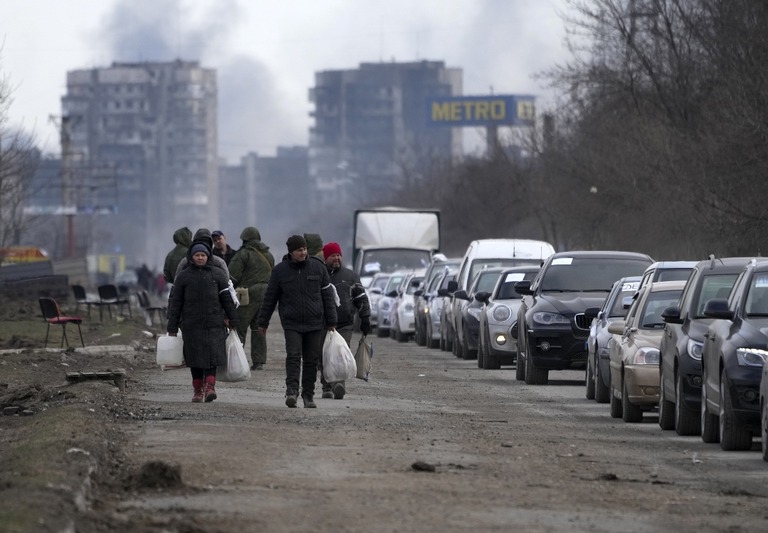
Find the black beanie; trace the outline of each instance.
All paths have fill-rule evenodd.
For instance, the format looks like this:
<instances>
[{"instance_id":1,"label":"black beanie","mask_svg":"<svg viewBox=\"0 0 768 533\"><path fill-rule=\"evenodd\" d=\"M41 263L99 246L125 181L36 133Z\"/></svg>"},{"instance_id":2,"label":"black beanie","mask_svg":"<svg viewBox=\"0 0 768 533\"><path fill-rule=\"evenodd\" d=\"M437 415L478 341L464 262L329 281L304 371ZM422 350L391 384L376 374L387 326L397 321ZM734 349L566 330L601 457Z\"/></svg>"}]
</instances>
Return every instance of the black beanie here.
<instances>
[{"instance_id":1,"label":"black beanie","mask_svg":"<svg viewBox=\"0 0 768 533\"><path fill-rule=\"evenodd\" d=\"M211 251L209 247L203 243L196 243L191 247L190 251L190 255L193 255L198 252L204 252L207 256L211 256Z\"/></svg>"},{"instance_id":2,"label":"black beanie","mask_svg":"<svg viewBox=\"0 0 768 533\"><path fill-rule=\"evenodd\" d=\"M306 248L307 244L305 238L300 235L293 235L289 237L286 243L289 253L301 248Z\"/></svg>"}]
</instances>

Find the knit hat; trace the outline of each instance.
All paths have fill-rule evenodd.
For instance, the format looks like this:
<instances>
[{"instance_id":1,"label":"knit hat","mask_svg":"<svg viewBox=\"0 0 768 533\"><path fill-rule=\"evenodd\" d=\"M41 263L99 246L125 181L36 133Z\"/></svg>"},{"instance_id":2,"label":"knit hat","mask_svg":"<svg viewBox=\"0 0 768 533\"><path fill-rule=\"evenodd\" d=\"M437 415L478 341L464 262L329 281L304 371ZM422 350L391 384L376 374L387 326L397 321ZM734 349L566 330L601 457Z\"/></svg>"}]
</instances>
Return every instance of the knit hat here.
<instances>
[{"instance_id":1,"label":"knit hat","mask_svg":"<svg viewBox=\"0 0 768 533\"><path fill-rule=\"evenodd\" d=\"M335 242L330 242L324 246L322 250L323 252L324 258L328 259L327 258L334 254L343 255L339 244Z\"/></svg>"},{"instance_id":2,"label":"knit hat","mask_svg":"<svg viewBox=\"0 0 768 533\"><path fill-rule=\"evenodd\" d=\"M307 243L307 248L309 256L318 255L322 253L323 243L322 239L320 235L315 233L304 233L304 237Z\"/></svg>"},{"instance_id":3,"label":"knit hat","mask_svg":"<svg viewBox=\"0 0 768 533\"><path fill-rule=\"evenodd\" d=\"M300 235L293 235L289 237L286 243L289 254L290 253L301 248L306 248L307 244L305 238Z\"/></svg>"},{"instance_id":4,"label":"knit hat","mask_svg":"<svg viewBox=\"0 0 768 533\"><path fill-rule=\"evenodd\" d=\"M202 243L195 243L190 249L190 255L192 256L196 253L200 252L204 252L207 256L211 256L211 251L210 249L206 244Z\"/></svg>"}]
</instances>

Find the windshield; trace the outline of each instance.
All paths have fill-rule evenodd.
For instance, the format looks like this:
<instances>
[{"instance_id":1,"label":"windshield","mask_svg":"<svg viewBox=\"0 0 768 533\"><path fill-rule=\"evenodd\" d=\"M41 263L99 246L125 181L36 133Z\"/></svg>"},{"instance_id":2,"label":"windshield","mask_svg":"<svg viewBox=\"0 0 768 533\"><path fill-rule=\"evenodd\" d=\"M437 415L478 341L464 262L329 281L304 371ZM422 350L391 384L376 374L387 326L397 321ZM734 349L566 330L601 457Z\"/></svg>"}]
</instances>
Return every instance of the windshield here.
<instances>
[{"instance_id":1,"label":"windshield","mask_svg":"<svg viewBox=\"0 0 768 533\"><path fill-rule=\"evenodd\" d=\"M398 270L412 270L424 268L428 266L431 260L430 253L427 251L408 249L381 249L377 250L371 250L363 252L362 269L361 276L370 276L378 272L392 272Z\"/></svg>"},{"instance_id":2,"label":"windshield","mask_svg":"<svg viewBox=\"0 0 768 533\"><path fill-rule=\"evenodd\" d=\"M389 278L384 291L384 295L394 290L396 290L403 280L405 276L403 275L393 275L389 277Z\"/></svg>"},{"instance_id":3,"label":"windshield","mask_svg":"<svg viewBox=\"0 0 768 533\"><path fill-rule=\"evenodd\" d=\"M682 290L671 290L669 291L661 291L653 292L648 295L642 315L642 319L640 323L640 328L645 329L663 329L665 325L665 321L661 317L663 311L668 307L678 304Z\"/></svg>"},{"instance_id":4,"label":"windshield","mask_svg":"<svg viewBox=\"0 0 768 533\"><path fill-rule=\"evenodd\" d=\"M701 289L698 296L698 302L694 303L695 313L694 318L706 318L704 314L704 308L707 301L714 298L723 299L728 299L738 274L722 274L720 275L709 275L704 277L702 281Z\"/></svg>"},{"instance_id":5,"label":"windshield","mask_svg":"<svg viewBox=\"0 0 768 533\"><path fill-rule=\"evenodd\" d=\"M746 312L747 316L768 316L768 273L759 272L754 274L751 281L746 301Z\"/></svg>"},{"instance_id":6,"label":"windshield","mask_svg":"<svg viewBox=\"0 0 768 533\"><path fill-rule=\"evenodd\" d=\"M610 292L614 282L623 277L642 275L648 265L648 261L637 259L600 258L562 257L554 259L547 269L541 282L541 291L579 292L584 291L599 291Z\"/></svg>"},{"instance_id":7,"label":"windshield","mask_svg":"<svg viewBox=\"0 0 768 533\"><path fill-rule=\"evenodd\" d=\"M495 286L501 273L502 272L481 272L474 286L473 293L486 292L491 292Z\"/></svg>"}]
</instances>

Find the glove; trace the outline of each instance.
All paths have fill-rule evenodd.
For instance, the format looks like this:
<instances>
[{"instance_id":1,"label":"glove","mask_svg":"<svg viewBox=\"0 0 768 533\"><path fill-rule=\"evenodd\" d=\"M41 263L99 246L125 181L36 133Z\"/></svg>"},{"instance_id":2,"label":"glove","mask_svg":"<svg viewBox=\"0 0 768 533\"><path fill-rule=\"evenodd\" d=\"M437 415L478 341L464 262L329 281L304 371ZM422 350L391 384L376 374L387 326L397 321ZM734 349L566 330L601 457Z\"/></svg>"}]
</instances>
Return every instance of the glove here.
<instances>
[{"instance_id":1,"label":"glove","mask_svg":"<svg viewBox=\"0 0 768 533\"><path fill-rule=\"evenodd\" d=\"M363 335L367 335L369 334L371 329L370 322L369 318L366 317L361 319L360 330Z\"/></svg>"}]
</instances>

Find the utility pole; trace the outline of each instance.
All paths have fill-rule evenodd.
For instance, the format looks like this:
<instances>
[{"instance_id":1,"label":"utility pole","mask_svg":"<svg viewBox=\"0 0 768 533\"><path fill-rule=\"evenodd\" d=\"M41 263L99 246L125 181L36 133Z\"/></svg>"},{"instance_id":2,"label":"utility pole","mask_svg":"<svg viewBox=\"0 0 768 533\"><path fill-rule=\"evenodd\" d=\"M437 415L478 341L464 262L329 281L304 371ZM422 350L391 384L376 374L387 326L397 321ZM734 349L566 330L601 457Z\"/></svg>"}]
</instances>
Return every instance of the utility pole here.
<instances>
[{"instance_id":1,"label":"utility pole","mask_svg":"<svg viewBox=\"0 0 768 533\"><path fill-rule=\"evenodd\" d=\"M70 147L71 135L71 130L79 121L81 116L62 116L59 121L55 116L51 115L50 120L59 128L60 134L62 174L62 212L67 218L67 246L66 257L70 258L74 257L75 228L74 230L75 216L77 212L77 198L76 187L74 181L74 158Z\"/></svg>"}]
</instances>

